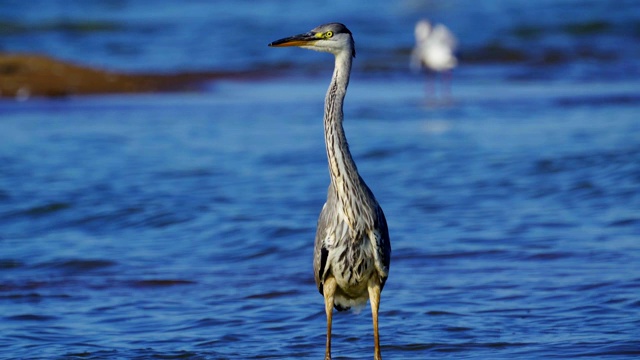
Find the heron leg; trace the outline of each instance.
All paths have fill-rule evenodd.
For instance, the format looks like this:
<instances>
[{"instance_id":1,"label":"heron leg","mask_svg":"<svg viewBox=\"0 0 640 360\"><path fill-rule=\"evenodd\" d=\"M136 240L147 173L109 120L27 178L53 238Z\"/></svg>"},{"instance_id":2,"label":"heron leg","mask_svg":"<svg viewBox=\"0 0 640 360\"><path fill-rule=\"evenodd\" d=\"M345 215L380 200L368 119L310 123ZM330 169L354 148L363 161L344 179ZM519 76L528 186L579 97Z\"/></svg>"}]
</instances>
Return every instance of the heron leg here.
<instances>
[{"instance_id":1,"label":"heron leg","mask_svg":"<svg viewBox=\"0 0 640 360\"><path fill-rule=\"evenodd\" d=\"M369 280L368 287L369 296L372 314L373 323L374 339L374 360L382 360L379 341L378 319L378 315L380 298L381 289L380 288L380 282L377 276L376 276Z\"/></svg>"},{"instance_id":2,"label":"heron leg","mask_svg":"<svg viewBox=\"0 0 640 360\"><path fill-rule=\"evenodd\" d=\"M427 100L432 100L436 98L436 85L437 75L434 73L430 71L429 70L425 76L426 81L425 82L425 88L426 92Z\"/></svg>"},{"instance_id":3,"label":"heron leg","mask_svg":"<svg viewBox=\"0 0 640 360\"><path fill-rule=\"evenodd\" d=\"M452 70L447 70L442 74L443 84L443 92L445 99L446 102L451 102L452 96L452 79L453 73L452 75Z\"/></svg>"},{"instance_id":4,"label":"heron leg","mask_svg":"<svg viewBox=\"0 0 640 360\"><path fill-rule=\"evenodd\" d=\"M331 342L332 320L332 315L334 304L334 296L336 289L336 281L333 276L329 276L324 280L323 287L323 293L325 301L325 309L327 320L327 334L326 341L325 360L331 360Z\"/></svg>"}]
</instances>

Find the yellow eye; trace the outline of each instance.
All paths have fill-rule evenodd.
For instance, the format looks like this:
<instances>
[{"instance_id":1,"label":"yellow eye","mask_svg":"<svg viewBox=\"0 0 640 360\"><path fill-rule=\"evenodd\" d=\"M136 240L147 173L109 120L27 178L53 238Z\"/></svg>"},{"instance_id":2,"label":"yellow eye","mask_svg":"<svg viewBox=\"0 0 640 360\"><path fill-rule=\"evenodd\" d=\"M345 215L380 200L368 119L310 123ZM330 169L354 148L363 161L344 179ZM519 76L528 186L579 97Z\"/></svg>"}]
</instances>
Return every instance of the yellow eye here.
<instances>
[{"instance_id":1,"label":"yellow eye","mask_svg":"<svg viewBox=\"0 0 640 360\"><path fill-rule=\"evenodd\" d=\"M327 31L326 33L325 31L324 38L331 38L333 36L333 32L331 31Z\"/></svg>"}]
</instances>

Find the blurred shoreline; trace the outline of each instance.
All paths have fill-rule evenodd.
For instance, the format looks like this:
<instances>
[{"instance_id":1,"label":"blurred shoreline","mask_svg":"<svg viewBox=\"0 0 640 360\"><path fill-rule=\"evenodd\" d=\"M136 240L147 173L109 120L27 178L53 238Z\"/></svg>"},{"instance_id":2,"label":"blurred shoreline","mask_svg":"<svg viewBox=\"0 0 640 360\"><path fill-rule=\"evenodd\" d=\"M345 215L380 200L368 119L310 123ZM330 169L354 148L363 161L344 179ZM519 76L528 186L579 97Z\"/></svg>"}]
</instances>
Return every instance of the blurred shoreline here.
<instances>
[{"instance_id":1,"label":"blurred shoreline","mask_svg":"<svg viewBox=\"0 0 640 360\"><path fill-rule=\"evenodd\" d=\"M126 73L95 68L34 53L0 53L0 98L6 98L27 99L34 96L39 97L62 97L74 95L112 94L123 93L179 92L188 91L199 91L207 81L227 79L238 80L254 79L264 76L264 72L248 71L226 72L207 71L201 72L186 72L171 74L138 74Z\"/></svg>"}]
</instances>

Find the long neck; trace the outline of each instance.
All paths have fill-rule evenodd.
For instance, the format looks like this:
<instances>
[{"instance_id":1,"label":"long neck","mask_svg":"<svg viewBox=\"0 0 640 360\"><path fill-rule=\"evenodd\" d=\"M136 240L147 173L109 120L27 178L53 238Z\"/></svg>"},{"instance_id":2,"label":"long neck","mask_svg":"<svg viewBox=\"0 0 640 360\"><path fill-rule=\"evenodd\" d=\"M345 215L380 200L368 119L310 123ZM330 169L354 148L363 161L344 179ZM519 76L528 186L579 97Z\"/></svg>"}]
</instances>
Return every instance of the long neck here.
<instances>
[{"instance_id":1,"label":"long neck","mask_svg":"<svg viewBox=\"0 0 640 360\"><path fill-rule=\"evenodd\" d=\"M356 229L359 218L370 217L369 204L368 188L360 177L355 163L349 149L343 126L343 104L348 85L352 62L351 53L344 52L336 55L334 73L325 100L324 126L325 130L325 141L329 167L330 178L344 212L347 217L352 229ZM364 199L365 204L361 203Z\"/></svg>"},{"instance_id":2,"label":"long neck","mask_svg":"<svg viewBox=\"0 0 640 360\"><path fill-rule=\"evenodd\" d=\"M350 183L356 183L358 176L356 165L349 150L343 126L343 104L348 85L352 61L351 56L343 53L336 55L334 73L328 90L326 96L324 117L325 139L331 181L336 185L341 181L346 181Z\"/></svg>"}]
</instances>

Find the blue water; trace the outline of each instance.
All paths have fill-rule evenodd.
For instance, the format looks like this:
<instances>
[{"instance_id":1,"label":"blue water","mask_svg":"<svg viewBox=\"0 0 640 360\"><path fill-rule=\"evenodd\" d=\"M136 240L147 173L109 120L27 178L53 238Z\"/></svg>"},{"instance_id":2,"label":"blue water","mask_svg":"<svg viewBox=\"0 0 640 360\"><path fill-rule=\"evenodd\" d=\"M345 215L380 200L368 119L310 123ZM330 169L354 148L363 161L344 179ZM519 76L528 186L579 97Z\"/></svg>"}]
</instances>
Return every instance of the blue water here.
<instances>
[{"instance_id":1,"label":"blue water","mask_svg":"<svg viewBox=\"0 0 640 360\"><path fill-rule=\"evenodd\" d=\"M326 3L274 2L156 2L139 1L72 1L4 2L0 5L0 45L3 50L40 52L91 65L126 71L264 70L268 76L253 80L214 82L193 93L98 96L0 101L0 357L10 359L135 359L158 358L215 359L317 359L323 357L325 330L324 304L313 283L311 258L316 219L326 195L328 177L321 125L323 99L332 65L331 56L297 49L268 49L271 40L307 30L325 21L344 21L355 34L358 53L345 109L345 128L360 171L386 211L393 247L390 277L382 295L380 325L383 356L387 359L507 359L634 358L640 356L640 56L640 8L637 2L581 1L451 1L440 3L425 1ZM407 70L414 21L424 15L448 23L460 39L461 66L454 72L451 96L425 94L425 78ZM333 350L335 359L372 358L373 342L369 310L335 315Z\"/></svg>"}]
</instances>

